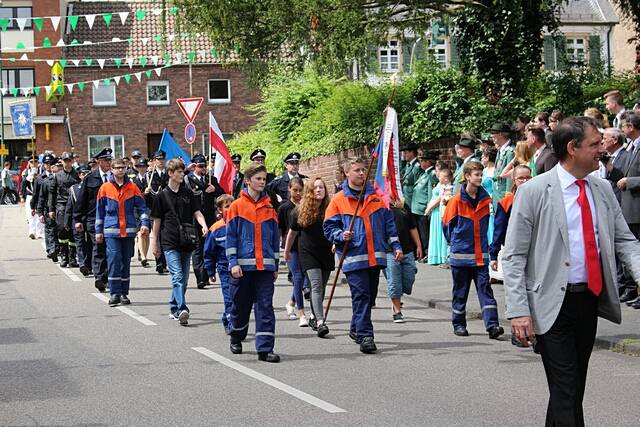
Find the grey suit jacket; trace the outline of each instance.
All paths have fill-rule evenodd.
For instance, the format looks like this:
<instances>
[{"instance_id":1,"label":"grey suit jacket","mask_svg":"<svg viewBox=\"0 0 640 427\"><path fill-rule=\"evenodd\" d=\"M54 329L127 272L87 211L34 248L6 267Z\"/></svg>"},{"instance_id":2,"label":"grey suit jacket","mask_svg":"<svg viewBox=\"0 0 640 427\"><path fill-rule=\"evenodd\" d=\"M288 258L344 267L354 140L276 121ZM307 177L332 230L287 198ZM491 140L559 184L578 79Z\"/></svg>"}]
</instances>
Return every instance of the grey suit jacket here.
<instances>
[{"instance_id":1,"label":"grey suit jacket","mask_svg":"<svg viewBox=\"0 0 640 427\"><path fill-rule=\"evenodd\" d=\"M535 163L536 175L539 175L543 173L547 172L552 169L558 163L558 159L552 149L547 146L544 147L542 151Z\"/></svg>"},{"instance_id":2,"label":"grey suit jacket","mask_svg":"<svg viewBox=\"0 0 640 427\"><path fill-rule=\"evenodd\" d=\"M560 181L556 169L558 164L554 169L533 179L520 187L516 194L508 226L502 261L506 299L506 315L508 319L524 316L533 317L535 334L544 334L550 329L559 314L565 295L569 269L568 230ZM602 293L599 298L598 315L615 323L621 323L621 314L616 281L616 266L615 255L627 267L635 281L640 280L640 244L630 231L609 183L597 177L588 176L587 180L591 189L596 207L598 231L604 280Z\"/></svg>"},{"instance_id":3,"label":"grey suit jacket","mask_svg":"<svg viewBox=\"0 0 640 427\"><path fill-rule=\"evenodd\" d=\"M610 183L617 199L620 204L621 202L621 190L617 187L617 183L620 179L624 177L624 172L628 159L632 154L624 149L622 149L617 155L614 160L612 164L613 167L612 170L607 172L606 178Z\"/></svg>"},{"instance_id":4,"label":"grey suit jacket","mask_svg":"<svg viewBox=\"0 0 640 427\"><path fill-rule=\"evenodd\" d=\"M624 217L629 224L636 224L640 223L640 148L634 153L630 151L624 170L624 176L627 177L627 184L625 190L621 192L621 199L622 209Z\"/></svg>"}]
</instances>

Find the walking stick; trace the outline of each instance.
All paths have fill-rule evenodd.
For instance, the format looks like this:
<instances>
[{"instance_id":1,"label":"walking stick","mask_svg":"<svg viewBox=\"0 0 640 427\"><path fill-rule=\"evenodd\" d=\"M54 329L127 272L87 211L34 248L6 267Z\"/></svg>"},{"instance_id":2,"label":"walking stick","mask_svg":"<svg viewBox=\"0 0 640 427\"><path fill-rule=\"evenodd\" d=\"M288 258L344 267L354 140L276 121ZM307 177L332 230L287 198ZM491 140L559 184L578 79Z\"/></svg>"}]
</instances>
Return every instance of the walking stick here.
<instances>
[{"instance_id":1,"label":"walking stick","mask_svg":"<svg viewBox=\"0 0 640 427\"><path fill-rule=\"evenodd\" d=\"M324 315L324 320L326 322L339 277L347 252L350 239L344 241L343 250L338 265L337 271L334 279L327 304ZM364 201L366 186L370 176L370 173L373 167L376 158L372 153L371 161L367 170L363 187L360 192L351 222L347 231L352 233L358 212ZM392 92L388 99L388 107L392 105L396 92L395 79L392 78L392 83L393 87ZM376 148L384 131L384 125L380 130L376 144ZM386 108L385 110L384 116L386 122Z\"/></svg>"}]
</instances>

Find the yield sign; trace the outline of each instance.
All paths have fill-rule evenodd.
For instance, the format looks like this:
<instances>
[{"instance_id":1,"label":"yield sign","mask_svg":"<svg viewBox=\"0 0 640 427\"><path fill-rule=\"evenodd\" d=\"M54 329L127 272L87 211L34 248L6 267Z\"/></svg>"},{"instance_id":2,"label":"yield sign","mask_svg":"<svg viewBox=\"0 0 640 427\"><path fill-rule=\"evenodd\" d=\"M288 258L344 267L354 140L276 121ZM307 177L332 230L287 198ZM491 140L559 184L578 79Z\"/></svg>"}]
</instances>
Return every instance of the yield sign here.
<instances>
[{"instance_id":1,"label":"yield sign","mask_svg":"<svg viewBox=\"0 0 640 427\"><path fill-rule=\"evenodd\" d=\"M198 112L200 107L203 102L202 96L197 98L187 98L177 99L176 101L187 120L190 124L194 119Z\"/></svg>"}]
</instances>

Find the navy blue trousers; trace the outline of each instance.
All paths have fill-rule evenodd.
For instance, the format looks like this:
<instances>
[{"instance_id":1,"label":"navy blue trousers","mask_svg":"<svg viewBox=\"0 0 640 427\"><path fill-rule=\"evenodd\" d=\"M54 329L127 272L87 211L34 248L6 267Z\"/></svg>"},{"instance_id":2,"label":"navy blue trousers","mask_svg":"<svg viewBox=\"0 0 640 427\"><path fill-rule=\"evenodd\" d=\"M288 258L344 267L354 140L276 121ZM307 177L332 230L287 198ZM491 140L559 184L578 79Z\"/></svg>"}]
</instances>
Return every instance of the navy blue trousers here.
<instances>
[{"instance_id":1,"label":"navy blue trousers","mask_svg":"<svg viewBox=\"0 0 640 427\"><path fill-rule=\"evenodd\" d=\"M253 306L256 325L256 339L255 344L257 352L273 352L275 340L275 316L272 303L274 291L274 282L273 271L244 271L242 278L236 279L230 276L229 285L229 293L231 301L231 330L230 334L232 342L240 342L246 338L248 330L250 314Z\"/></svg>"},{"instance_id":2,"label":"navy blue trousers","mask_svg":"<svg viewBox=\"0 0 640 427\"><path fill-rule=\"evenodd\" d=\"M466 305L470 288L471 281L474 281L480 304L483 318L486 330L498 325L498 319L497 304L490 284L489 271L487 266L479 267L463 267L451 266L453 281L452 304L452 322L454 327L459 326L466 327Z\"/></svg>"},{"instance_id":3,"label":"navy blue trousers","mask_svg":"<svg viewBox=\"0 0 640 427\"><path fill-rule=\"evenodd\" d=\"M371 320L371 312L372 304L376 297L379 282L380 268L375 267L366 269L349 272L344 272L351 291L352 309L352 318L350 328L350 332L355 332L358 338L369 337L374 337L373 326Z\"/></svg>"}]
</instances>

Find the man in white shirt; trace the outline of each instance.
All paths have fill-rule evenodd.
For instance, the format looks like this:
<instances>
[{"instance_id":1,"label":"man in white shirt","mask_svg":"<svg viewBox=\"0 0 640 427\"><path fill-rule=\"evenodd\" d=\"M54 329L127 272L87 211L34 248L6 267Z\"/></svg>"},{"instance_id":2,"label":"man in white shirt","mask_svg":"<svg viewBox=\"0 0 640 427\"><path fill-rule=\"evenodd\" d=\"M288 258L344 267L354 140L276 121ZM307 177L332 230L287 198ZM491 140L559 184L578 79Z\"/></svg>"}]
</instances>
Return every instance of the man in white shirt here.
<instances>
[{"instance_id":1,"label":"man in white shirt","mask_svg":"<svg viewBox=\"0 0 640 427\"><path fill-rule=\"evenodd\" d=\"M621 116L626 111L625 107L623 103L623 97L620 91L614 90L602 95L605 100L605 104L606 108L610 113L615 115L613 122L613 127L621 128L622 121Z\"/></svg>"}]
</instances>

